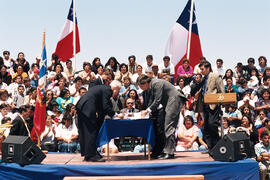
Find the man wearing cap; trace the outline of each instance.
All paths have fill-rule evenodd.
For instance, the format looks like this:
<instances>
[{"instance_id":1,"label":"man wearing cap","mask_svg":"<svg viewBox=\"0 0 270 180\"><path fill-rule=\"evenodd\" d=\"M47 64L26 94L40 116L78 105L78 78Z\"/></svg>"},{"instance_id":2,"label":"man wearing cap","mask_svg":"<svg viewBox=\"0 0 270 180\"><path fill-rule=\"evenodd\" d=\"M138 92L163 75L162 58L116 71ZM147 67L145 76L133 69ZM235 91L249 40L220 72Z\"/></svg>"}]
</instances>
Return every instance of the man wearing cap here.
<instances>
[{"instance_id":1,"label":"man wearing cap","mask_svg":"<svg viewBox=\"0 0 270 180\"><path fill-rule=\"evenodd\" d=\"M153 64L152 68L153 76L154 79L158 79L159 78L159 74L158 71L159 73L159 68L157 64Z\"/></svg>"}]
</instances>

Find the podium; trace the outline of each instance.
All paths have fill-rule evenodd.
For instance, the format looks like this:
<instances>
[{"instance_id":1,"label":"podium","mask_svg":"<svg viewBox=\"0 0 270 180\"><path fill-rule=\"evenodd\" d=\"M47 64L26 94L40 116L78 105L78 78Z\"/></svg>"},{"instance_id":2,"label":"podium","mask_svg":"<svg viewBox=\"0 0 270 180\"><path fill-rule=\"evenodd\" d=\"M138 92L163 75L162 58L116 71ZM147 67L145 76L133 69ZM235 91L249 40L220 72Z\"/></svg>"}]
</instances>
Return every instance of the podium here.
<instances>
[{"instance_id":1,"label":"podium","mask_svg":"<svg viewBox=\"0 0 270 180\"><path fill-rule=\"evenodd\" d=\"M235 103L236 101L236 93L218 93L216 94L205 94L204 97L204 103L207 104L228 104Z\"/></svg>"},{"instance_id":2,"label":"podium","mask_svg":"<svg viewBox=\"0 0 270 180\"><path fill-rule=\"evenodd\" d=\"M222 105L236 103L237 99L236 98L236 93L218 93L216 94L205 94L204 97L204 103L207 104L215 104ZM223 137L224 136L223 131L223 123L221 119L221 137Z\"/></svg>"}]
</instances>

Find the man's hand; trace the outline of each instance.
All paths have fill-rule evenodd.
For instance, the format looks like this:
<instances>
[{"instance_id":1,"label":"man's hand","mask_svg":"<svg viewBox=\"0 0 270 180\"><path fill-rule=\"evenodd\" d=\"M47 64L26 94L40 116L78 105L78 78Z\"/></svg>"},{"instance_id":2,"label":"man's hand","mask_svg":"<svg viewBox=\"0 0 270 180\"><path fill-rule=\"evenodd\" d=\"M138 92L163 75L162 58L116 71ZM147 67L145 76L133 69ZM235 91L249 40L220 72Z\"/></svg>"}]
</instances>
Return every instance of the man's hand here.
<instances>
[{"instance_id":1,"label":"man's hand","mask_svg":"<svg viewBox=\"0 0 270 180\"><path fill-rule=\"evenodd\" d=\"M146 116L148 112L147 110L143 110L142 112L141 110L141 116L142 118Z\"/></svg>"}]
</instances>

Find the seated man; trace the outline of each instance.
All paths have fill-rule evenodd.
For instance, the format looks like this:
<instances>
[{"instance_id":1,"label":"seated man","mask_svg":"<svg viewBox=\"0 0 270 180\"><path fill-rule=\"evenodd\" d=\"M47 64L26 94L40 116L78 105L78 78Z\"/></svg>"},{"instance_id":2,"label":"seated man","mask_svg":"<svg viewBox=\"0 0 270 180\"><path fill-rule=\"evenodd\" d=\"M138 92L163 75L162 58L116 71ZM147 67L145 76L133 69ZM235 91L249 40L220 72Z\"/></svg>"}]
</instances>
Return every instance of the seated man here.
<instances>
[{"instance_id":1,"label":"seated man","mask_svg":"<svg viewBox=\"0 0 270 180\"><path fill-rule=\"evenodd\" d=\"M126 114L139 112L139 110L137 109L135 109L135 101L131 98L127 98L125 104L124 108L119 112L122 113Z\"/></svg>"},{"instance_id":2,"label":"seated man","mask_svg":"<svg viewBox=\"0 0 270 180\"><path fill-rule=\"evenodd\" d=\"M59 152L75 152L77 149L77 145L78 145L76 141L78 138L78 130L76 126L73 122L72 116L69 114L67 114L63 116L62 122L65 124L61 124L57 127L56 132L56 137L59 142L58 143L58 148Z\"/></svg>"},{"instance_id":3,"label":"seated man","mask_svg":"<svg viewBox=\"0 0 270 180\"><path fill-rule=\"evenodd\" d=\"M270 161L270 148L269 139L269 135L265 130L261 135L262 142L256 144L254 148L255 148L256 158L259 163L260 179L262 180L266 179L267 173L269 173L270 167L269 165Z\"/></svg>"}]
</instances>

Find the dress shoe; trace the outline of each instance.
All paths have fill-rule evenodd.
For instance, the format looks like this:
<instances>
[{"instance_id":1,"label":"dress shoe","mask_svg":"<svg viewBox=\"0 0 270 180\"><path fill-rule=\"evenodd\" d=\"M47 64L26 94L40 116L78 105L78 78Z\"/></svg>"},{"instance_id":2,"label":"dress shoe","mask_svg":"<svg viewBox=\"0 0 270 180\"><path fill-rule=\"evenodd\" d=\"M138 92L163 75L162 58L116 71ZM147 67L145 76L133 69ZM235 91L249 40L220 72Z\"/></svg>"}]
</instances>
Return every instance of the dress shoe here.
<instances>
[{"instance_id":1,"label":"dress shoe","mask_svg":"<svg viewBox=\"0 0 270 180\"><path fill-rule=\"evenodd\" d=\"M84 161L91 162L105 162L105 160L101 158L97 155L95 156L90 157L86 157L85 156Z\"/></svg>"},{"instance_id":2,"label":"dress shoe","mask_svg":"<svg viewBox=\"0 0 270 180\"><path fill-rule=\"evenodd\" d=\"M97 151L97 155L99 158L103 158L103 156L98 152Z\"/></svg>"},{"instance_id":3,"label":"dress shoe","mask_svg":"<svg viewBox=\"0 0 270 180\"><path fill-rule=\"evenodd\" d=\"M166 153L162 153L158 155L157 158L158 159L164 156L165 154Z\"/></svg>"},{"instance_id":4,"label":"dress shoe","mask_svg":"<svg viewBox=\"0 0 270 180\"><path fill-rule=\"evenodd\" d=\"M170 154L164 153L164 154L158 157L158 159L162 160L169 159L174 159L174 154Z\"/></svg>"},{"instance_id":5,"label":"dress shoe","mask_svg":"<svg viewBox=\"0 0 270 180\"><path fill-rule=\"evenodd\" d=\"M150 155L151 159L158 159L158 156L160 156L160 154L153 153Z\"/></svg>"}]
</instances>

